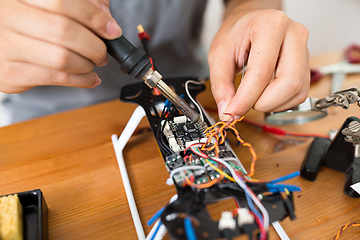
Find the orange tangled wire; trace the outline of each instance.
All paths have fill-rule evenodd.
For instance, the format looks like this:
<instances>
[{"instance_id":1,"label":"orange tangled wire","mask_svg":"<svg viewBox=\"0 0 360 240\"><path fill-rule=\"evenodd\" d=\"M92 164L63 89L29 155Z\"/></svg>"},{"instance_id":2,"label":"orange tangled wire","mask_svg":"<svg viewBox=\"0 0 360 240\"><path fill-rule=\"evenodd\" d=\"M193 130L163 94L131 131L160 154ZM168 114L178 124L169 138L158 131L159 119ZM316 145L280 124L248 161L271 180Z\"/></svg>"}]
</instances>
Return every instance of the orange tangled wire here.
<instances>
[{"instance_id":1,"label":"orange tangled wire","mask_svg":"<svg viewBox=\"0 0 360 240\"><path fill-rule=\"evenodd\" d=\"M219 145L223 144L225 141L226 135L226 131L228 130L232 130L237 139L243 146L248 147L250 152L252 156L252 162L250 167L250 171L247 175L247 176L252 177L254 173L255 169L255 163L257 159L257 156L254 149L251 144L244 141L240 136L238 132L234 126L236 123L241 121L244 117L241 118L235 121L233 117L230 121L220 121L214 125L210 127L208 127L205 131L205 133L208 139L207 139L206 143L202 146L201 150L208 151L212 151L213 149L217 158L219 154Z\"/></svg>"},{"instance_id":2,"label":"orange tangled wire","mask_svg":"<svg viewBox=\"0 0 360 240\"><path fill-rule=\"evenodd\" d=\"M340 239L339 238L342 232L348 228L349 227L355 226L356 227L360 227L360 224L358 223L348 223L343 226L341 228L333 239L334 240Z\"/></svg>"}]
</instances>

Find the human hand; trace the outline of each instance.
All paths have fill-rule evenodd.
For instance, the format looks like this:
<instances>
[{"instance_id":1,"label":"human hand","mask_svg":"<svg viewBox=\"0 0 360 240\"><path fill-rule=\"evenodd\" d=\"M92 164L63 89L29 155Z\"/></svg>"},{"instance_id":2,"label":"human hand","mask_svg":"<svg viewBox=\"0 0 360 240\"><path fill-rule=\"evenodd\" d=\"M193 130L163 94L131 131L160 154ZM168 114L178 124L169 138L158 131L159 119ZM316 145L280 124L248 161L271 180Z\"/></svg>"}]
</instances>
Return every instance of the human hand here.
<instances>
[{"instance_id":1,"label":"human hand","mask_svg":"<svg viewBox=\"0 0 360 240\"><path fill-rule=\"evenodd\" d=\"M0 0L0 91L7 93L18 93L39 85L56 85L89 88L99 85L101 81L93 71L94 66L104 66L108 60L106 46L98 36L108 39L113 39L121 36L121 29L112 17L108 8L109 0L11 0Z\"/></svg>"},{"instance_id":2,"label":"human hand","mask_svg":"<svg viewBox=\"0 0 360 240\"><path fill-rule=\"evenodd\" d=\"M245 14L240 18L227 18L212 42L208 58L210 70L211 89L217 104L220 118L221 120L224 112L238 118L242 116L252 108L260 112L279 111L288 109L303 102L307 96L310 81L309 54L307 46L308 30L302 25L291 20L281 11L270 9L252 11ZM242 67L245 54L248 54L247 70L237 90L234 85L234 76ZM228 118L226 114L224 118Z\"/></svg>"}]
</instances>

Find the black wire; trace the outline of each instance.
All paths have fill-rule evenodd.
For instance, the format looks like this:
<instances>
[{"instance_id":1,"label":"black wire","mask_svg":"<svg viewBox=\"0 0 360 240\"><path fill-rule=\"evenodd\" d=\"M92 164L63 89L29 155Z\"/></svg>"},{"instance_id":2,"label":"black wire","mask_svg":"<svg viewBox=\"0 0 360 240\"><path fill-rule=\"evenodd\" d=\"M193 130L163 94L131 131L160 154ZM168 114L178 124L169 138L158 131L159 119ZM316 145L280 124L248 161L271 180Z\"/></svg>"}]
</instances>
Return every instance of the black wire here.
<instances>
[{"instance_id":1,"label":"black wire","mask_svg":"<svg viewBox=\"0 0 360 240\"><path fill-rule=\"evenodd\" d=\"M175 153L174 152L164 140L164 136L165 135L161 134L160 139L160 140L165 147L170 153L171 155ZM169 113L164 122L164 123L161 128L161 133L163 133L164 131L165 126L169 119L171 114L171 110L173 109L170 109Z\"/></svg>"},{"instance_id":2,"label":"black wire","mask_svg":"<svg viewBox=\"0 0 360 240\"><path fill-rule=\"evenodd\" d=\"M158 145L161 151L165 153L167 155L171 155L171 152L168 151L164 145L163 138L163 134L161 132L161 127L162 129L161 123L165 116L167 111L166 110L167 107L165 105L164 107L160 117L159 123L158 123L156 136L158 141ZM165 123L164 124L165 126Z\"/></svg>"},{"instance_id":3,"label":"black wire","mask_svg":"<svg viewBox=\"0 0 360 240\"><path fill-rule=\"evenodd\" d=\"M168 120L171 114L171 110L173 109L170 109L170 111L167 111L167 106L164 106L160 119L157 130L157 136L159 148L168 156L174 154L174 152L164 140L164 136L163 133L166 123ZM161 123L164 119L165 120L163 125L161 125ZM167 117L165 119L165 117L167 113L169 113Z\"/></svg>"}]
</instances>

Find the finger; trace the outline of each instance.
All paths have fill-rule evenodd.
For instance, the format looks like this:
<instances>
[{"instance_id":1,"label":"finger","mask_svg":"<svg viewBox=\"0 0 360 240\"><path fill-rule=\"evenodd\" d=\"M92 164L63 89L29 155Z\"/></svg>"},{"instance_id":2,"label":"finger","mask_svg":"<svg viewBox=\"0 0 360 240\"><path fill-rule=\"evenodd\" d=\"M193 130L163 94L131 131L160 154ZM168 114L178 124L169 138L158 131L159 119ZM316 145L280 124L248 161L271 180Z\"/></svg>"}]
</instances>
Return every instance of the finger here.
<instances>
[{"instance_id":1,"label":"finger","mask_svg":"<svg viewBox=\"0 0 360 240\"><path fill-rule=\"evenodd\" d=\"M243 116L246 112L252 108L262 93L269 83L273 75L283 38L285 34L285 30L275 32L271 26L283 24L280 19L279 19L273 21L281 21L270 24L258 24L257 27L253 27L250 33L251 49L250 49L247 67L247 71L235 95L230 102L225 111L234 116Z\"/></svg>"},{"instance_id":2,"label":"finger","mask_svg":"<svg viewBox=\"0 0 360 240\"><path fill-rule=\"evenodd\" d=\"M109 39L113 39L121 36L121 29L114 19L107 13L96 6L88 0L44 0L21 0L30 5L52 12L66 16L73 19L77 21L91 30L101 37Z\"/></svg>"},{"instance_id":3,"label":"finger","mask_svg":"<svg viewBox=\"0 0 360 240\"><path fill-rule=\"evenodd\" d=\"M236 69L234 58L232 54L228 54L227 49L223 49L222 47L210 54L208 59L210 72L210 77L211 87L212 93L217 104L219 117L221 119L224 112L228 104L235 93L234 79L235 71L235 67Z\"/></svg>"},{"instance_id":4,"label":"finger","mask_svg":"<svg viewBox=\"0 0 360 240\"><path fill-rule=\"evenodd\" d=\"M15 16L9 16L6 26L10 29L24 35L61 46L67 48L80 55L90 60L98 66L106 65L107 56L105 44L87 28L72 20L63 16L54 14L38 9L26 6L16 9L20 13Z\"/></svg>"},{"instance_id":5,"label":"finger","mask_svg":"<svg viewBox=\"0 0 360 240\"><path fill-rule=\"evenodd\" d=\"M109 8L109 0L87 0L96 6L102 8L101 6L103 6L107 8L108 10ZM104 8L103 10L105 10Z\"/></svg>"},{"instance_id":6,"label":"finger","mask_svg":"<svg viewBox=\"0 0 360 240\"><path fill-rule=\"evenodd\" d=\"M276 72L276 79L269 84L256 103L254 107L257 110L262 112L271 111L280 111L288 109L303 102L306 98L310 83L309 51L307 47L308 31L305 27L292 21L291 27L285 36L284 39L280 56Z\"/></svg>"},{"instance_id":7,"label":"finger","mask_svg":"<svg viewBox=\"0 0 360 240\"><path fill-rule=\"evenodd\" d=\"M101 82L100 78L94 73L80 74L71 74L49 69L44 68L39 66L27 63L15 62L0 62L5 67L0 69L0 92L9 93L17 93L22 92L31 88L35 86L46 85L54 85L74 87L87 88L92 88L100 84ZM8 81L9 78L12 81Z\"/></svg>"},{"instance_id":8,"label":"finger","mask_svg":"<svg viewBox=\"0 0 360 240\"><path fill-rule=\"evenodd\" d=\"M234 78L239 66L243 66L244 57L250 45L248 36L241 34L245 31L243 26L240 24L240 30L236 28L230 28L227 26L223 27L217 34L212 42L208 57L210 73L211 89L218 108L219 119L223 119L223 114L230 101L235 94L236 90L234 84ZM237 40L238 41L234 41L234 35Z\"/></svg>"},{"instance_id":9,"label":"finger","mask_svg":"<svg viewBox=\"0 0 360 240\"><path fill-rule=\"evenodd\" d=\"M86 58L83 57L66 48L56 45L45 42L40 41L36 39L30 38L24 36L10 31L6 31L6 38L14 44L17 48L5 48L2 50L5 55L7 59L14 61L32 63L43 67L61 71L68 73L84 74L92 71L94 67L94 64Z\"/></svg>"}]
</instances>

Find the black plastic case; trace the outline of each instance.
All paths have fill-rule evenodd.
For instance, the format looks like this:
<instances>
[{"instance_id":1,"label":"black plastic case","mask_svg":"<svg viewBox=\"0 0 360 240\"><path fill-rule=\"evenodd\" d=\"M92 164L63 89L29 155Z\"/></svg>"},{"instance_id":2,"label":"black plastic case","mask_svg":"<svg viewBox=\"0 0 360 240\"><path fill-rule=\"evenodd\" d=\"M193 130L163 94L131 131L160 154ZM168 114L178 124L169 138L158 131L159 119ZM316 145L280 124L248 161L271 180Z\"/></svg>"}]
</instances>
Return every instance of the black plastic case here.
<instances>
[{"instance_id":1,"label":"black plastic case","mask_svg":"<svg viewBox=\"0 0 360 240\"><path fill-rule=\"evenodd\" d=\"M48 240L48 211L47 213L48 208L43 195L40 189L23 192L4 195L5 196L10 195L17 194L23 209L23 240Z\"/></svg>"}]
</instances>

